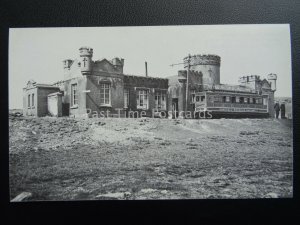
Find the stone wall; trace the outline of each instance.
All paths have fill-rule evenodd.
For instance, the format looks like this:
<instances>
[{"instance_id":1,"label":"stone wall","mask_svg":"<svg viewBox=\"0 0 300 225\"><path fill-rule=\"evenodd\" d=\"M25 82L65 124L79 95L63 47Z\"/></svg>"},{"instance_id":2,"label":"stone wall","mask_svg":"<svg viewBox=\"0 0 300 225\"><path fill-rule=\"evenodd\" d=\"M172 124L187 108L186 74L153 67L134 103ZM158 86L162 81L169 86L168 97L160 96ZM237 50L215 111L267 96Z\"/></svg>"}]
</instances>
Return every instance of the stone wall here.
<instances>
[{"instance_id":1,"label":"stone wall","mask_svg":"<svg viewBox=\"0 0 300 225\"><path fill-rule=\"evenodd\" d=\"M86 94L86 108L92 110L90 111L94 112L96 111L99 115L100 113L101 112L106 112L108 109L112 114L116 114L118 113L117 109L124 108L124 102L123 75L103 73L102 73L98 75L91 75L87 76L87 80L86 89L90 91ZM104 106L100 104L100 84L102 83L106 83L110 84L111 89L110 96L110 103L112 103L108 106Z\"/></svg>"},{"instance_id":2,"label":"stone wall","mask_svg":"<svg viewBox=\"0 0 300 225\"><path fill-rule=\"evenodd\" d=\"M84 76L81 77L76 77L65 81L63 87L64 85L63 92L64 90L64 95L62 100L63 104L65 104L69 105L69 115L72 116L78 116L82 115L86 113L86 93L82 91L86 90L86 77ZM71 92L71 88L72 84L77 84L77 94L78 104L75 106L74 107L71 103L71 97L72 93Z\"/></svg>"},{"instance_id":3,"label":"stone wall","mask_svg":"<svg viewBox=\"0 0 300 225\"><path fill-rule=\"evenodd\" d=\"M37 88L25 89L27 88L23 89L23 115L30 116L36 116L38 115L37 98ZM32 94L34 94L34 104L32 107ZM28 95L30 95L30 106L28 106Z\"/></svg>"},{"instance_id":4,"label":"stone wall","mask_svg":"<svg viewBox=\"0 0 300 225\"><path fill-rule=\"evenodd\" d=\"M134 76L128 75L124 75L124 88L128 89L129 91L129 106L128 110L141 112L142 111L146 112L146 116L152 117L153 110L155 109L155 93L156 91L160 91L165 92L166 96L166 107L167 109L162 111L167 111L168 107L168 99L167 95L168 85L168 79L150 77ZM137 103L138 91L141 90L148 90L148 97L149 105L148 110L145 110L137 109Z\"/></svg>"}]
</instances>

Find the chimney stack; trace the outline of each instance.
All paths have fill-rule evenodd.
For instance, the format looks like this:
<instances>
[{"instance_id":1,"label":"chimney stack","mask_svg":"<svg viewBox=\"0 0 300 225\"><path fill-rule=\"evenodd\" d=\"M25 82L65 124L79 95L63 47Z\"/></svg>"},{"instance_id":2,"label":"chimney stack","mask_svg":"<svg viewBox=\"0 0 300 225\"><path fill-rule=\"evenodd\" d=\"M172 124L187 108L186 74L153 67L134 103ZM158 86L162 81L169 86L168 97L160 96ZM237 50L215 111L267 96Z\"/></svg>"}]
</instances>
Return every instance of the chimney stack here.
<instances>
[{"instance_id":1,"label":"chimney stack","mask_svg":"<svg viewBox=\"0 0 300 225\"><path fill-rule=\"evenodd\" d=\"M145 63L145 74L147 78L148 76L147 63L146 61Z\"/></svg>"}]
</instances>

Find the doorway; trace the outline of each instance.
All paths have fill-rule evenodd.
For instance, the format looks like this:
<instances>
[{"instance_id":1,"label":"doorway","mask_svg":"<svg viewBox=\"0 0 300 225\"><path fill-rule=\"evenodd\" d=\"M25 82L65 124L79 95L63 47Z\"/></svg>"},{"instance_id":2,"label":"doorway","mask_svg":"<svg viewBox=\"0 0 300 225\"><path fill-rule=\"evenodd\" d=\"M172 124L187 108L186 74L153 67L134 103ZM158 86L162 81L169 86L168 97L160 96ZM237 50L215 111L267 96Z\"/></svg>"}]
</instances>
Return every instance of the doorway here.
<instances>
[{"instance_id":1,"label":"doorway","mask_svg":"<svg viewBox=\"0 0 300 225\"><path fill-rule=\"evenodd\" d=\"M179 113L178 110L178 98L172 98L172 117L173 119L178 118Z\"/></svg>"}]
</instances>

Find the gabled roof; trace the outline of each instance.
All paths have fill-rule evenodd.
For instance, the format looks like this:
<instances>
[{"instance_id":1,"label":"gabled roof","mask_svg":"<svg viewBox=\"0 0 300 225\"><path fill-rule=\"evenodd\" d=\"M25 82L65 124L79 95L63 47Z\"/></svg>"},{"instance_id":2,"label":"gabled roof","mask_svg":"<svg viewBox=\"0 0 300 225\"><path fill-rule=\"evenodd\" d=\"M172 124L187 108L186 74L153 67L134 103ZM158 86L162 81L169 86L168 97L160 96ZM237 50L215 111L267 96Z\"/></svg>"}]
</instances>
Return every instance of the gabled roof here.
<instances>
[{"instance_id":1,"label":"gabled roof","mask_svg":"<svg viewBox=\"0 0 300 225\"><path fill-rule=\"evenodd\" d=\"M59 89L59 87L54 86L50 84L47 84L37 83L33 80L29 80L27 83L26 87L24 89L40 88L48 88Z\"/></svg>"},{"instance_id":2,"label":"gabled roof","mask_svg":"<svg viewBox=\"0 0 300 225\"><path fill-rule=\"evenodd\" d=\"M269 81L267 79L263 79L261 82L262 88L267 88L267 89L271 88Z\"/></svg>"},{"instance_id":3,"label":"gabled roof","mask_svg":"<svg viewBox=\"0 0 300 225\"><path fill-rule=\"evenodd\" d=\"M94 63L100 63L104 61L108 62L109 64L113 65L111 61L107 60L106 58L102 58L102 59L94 61Z\"/></svg>"}]
</instances>

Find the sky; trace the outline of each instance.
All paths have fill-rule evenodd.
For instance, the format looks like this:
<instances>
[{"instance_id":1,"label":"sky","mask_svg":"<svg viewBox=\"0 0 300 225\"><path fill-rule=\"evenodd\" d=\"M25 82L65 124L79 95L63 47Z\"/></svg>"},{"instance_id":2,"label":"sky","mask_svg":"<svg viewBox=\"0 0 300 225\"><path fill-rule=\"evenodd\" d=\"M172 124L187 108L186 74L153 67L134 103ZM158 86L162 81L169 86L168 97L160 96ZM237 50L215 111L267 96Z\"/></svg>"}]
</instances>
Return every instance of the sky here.
<instances>
[{"instance_id":1,"label":"sky","mask_svg":"<svg viewBox=\"0 0 300 225\"><path fill-rule=\"evenodd\" d=\"M79 48L84 45L94 49L93 61L104 58L111 59L115 57L125 58L124 74L145 75L145 60L148 65L148 75L155 77L165 77L176 75L178 70L183 69L183 65L171 66L169 65L183 62L183 58L190 54L215 54L221 56L220 78L222 84L238 84L238 77L246 75L260 75L262 79L270 73L277 74L277 89L275 96L292 97L291 60L290 29L288 24L272 25L208 25L174 26L109 27L47 28L11 28L9 32L9 109L22 108L22 88L26 86L28 80L32 79L39 83L51 83L63 79L63 67L62 60L67 59L74 59L79 57Z\"/></svg>"}]
</instances>

